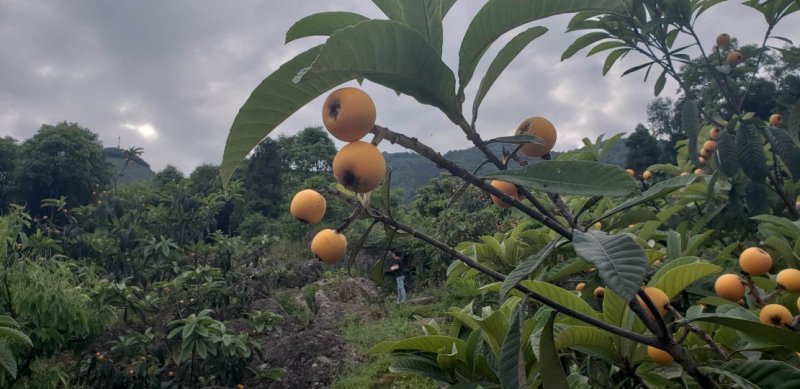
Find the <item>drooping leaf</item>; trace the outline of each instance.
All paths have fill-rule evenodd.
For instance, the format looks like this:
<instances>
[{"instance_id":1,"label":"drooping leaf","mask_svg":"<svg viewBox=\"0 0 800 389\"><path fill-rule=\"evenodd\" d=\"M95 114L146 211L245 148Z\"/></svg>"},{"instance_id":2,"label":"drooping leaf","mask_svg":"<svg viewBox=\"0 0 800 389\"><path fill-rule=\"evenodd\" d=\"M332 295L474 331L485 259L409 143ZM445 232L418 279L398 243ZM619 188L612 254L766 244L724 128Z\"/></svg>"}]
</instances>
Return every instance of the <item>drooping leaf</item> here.
<instances>
[{"instance_id":1,"label":"drooping leaf","mask_svg":"<svg viewBox=\"0 0 800 389\"><path fill-rule=\"evenodd\" d=\"M573 239L573 245L576 253L582 258L592 263L597 267L600 277L607 286L617 292L624 301L628 302L633 299L642 284L647 266L647 257L641 246L630 236L622 234L611 236L599 231L582 232L575 229Z\"/></svg>"},{"instance_id":2,"label":"drooping leaf","mask_svg":"<svg viewBox=\"0 0 800 389\"><path fill-rule=\"evenodd\" d=\"M292 82L293 77L302 69L310 65L320 52L322 46L317 46L302 53L285 63L257 86L235 117L226 141L220 173L223 184L227 184L234 171L253 148L282 122L309 102L332 88L357 77L352 74L337 73L302 81L296 84Z\"/></svg>"},{"instance_id":3,"label":"drooping leaf","mask_svg":"<svg viewBox=\"0 0 800 389\"><path fill-rule=\"evenodd\" d=\"M423 37L437 52L441 57L443 40L443 31L442 20L450 8L455 2L455 0L372 0L390 19L404 24L421 34Z\"/></svg>"},{"instance_id":4,"label":"drooping leaf","mask_svg":"<svg viewBox=\"0 0 800 389\"><path fill-rule=\"evenodd\" d=\"M561 62L571 57L579 51L584 48L590 45L603 39L610 38L609 34L605 32L590 32L576 39L564 52L561 57Z\"/></svg>"},{"instance_id":5,"label":"drooping leaf","mask_svg":"<svg viewBox=\"0 0 800 389\"><path fill-rule=\"evenodd\" d=\"M598 195L607 196L619 196L627 194L636 188L636 182L617 166L591 161L565 160L563 161L544 161L519 169L503 171L484 176L484 178L489 178L501 180L517 184L532 190L544 191L553 193L592 196Z\"/></svg>"},{"instance_id":6,"label":"drooping leaf","mask_svg":"<svg viewBox=\"0 0 800 389\"><path fill-rule=\"evenodd\" d=\"M691 160L696 166L700 166L697 153L697 138L700 125L699 123L700 117L697 104L694 100L688 99L683 102L681 109L681 128L688 140L688 153Z\"/></svg>"},{"instance_id":7,"label":"drooping leaf","mask_svg":"<svg viewBox=\"0 0 800 389\"><path fill-rule=\"evenodd\" d=\"M667 272L655 282L651 282L650 286L660 289L671 299L677 296L682 291L698 280L704 277L721 272L722 268L716 265L705 263L693 263L675 267Z\"/></svg>"},{"instance_id":8,"label":"drooping leaf","mask_svg":"<svg viewBox=\"0 0 800 389\"><path fill-rule=\"evenodd\" d=\"M615 207L600 217L593 221L594 222L601 220L617 213L652 200L662 197L677 190L685 187L691 184L699 177L695 175L685 175L671 178L660 182L654 185L649 188L639 196L627 200L621 204Z\"/></svg>"},{"instance_id":9,"label":"drooping leaf","mask_svg":"<svg viewBox=\"0 0 800 389\"><path fill-rule=\"evenodd\" d=\"M539 351L540 372L542 379L542 387L550 389L568 389L569 387L563 367L559 358L555 344L553 331L554 323L557 312L552 312L541 333L540 347Z\"/></svg>"},{"instance_id":10,"label":"drooping leaf","mask_svg":"<svg viewBox=\"0 0 800 389\"><path fill-rule=\"evenodd\" d=\"M518 282L532 273L552 252L558 240L554 240L543 248L538 252L522 262L511 271L503 282L500 291L500 298L503 299L508 292L510 290L515 287Z\"/></svg>"},{"instance_id":11,"label":"drooping leaf","mask_svg":"<svg viewBox=\"0 0 800 389\"><path fill-rule=\"evenodd\" d=\"M555 345L557 349L569 348L579 346L589 346L605 350L613 355L615 348L613 343L607 332L594 327L586 326L571 326L562 330L555 339Z\"/></svg>"},{"instance_id":12,"label":"drooping leaf","mask_svg":"<svg viewBox=\"0 0 800 389\"><path fill-rule=\"evenodd\" d=\"M303 81L331 74L357 75L414 98L421 103L431 105L441 109L453 122L458 122L460 115L455 96L455 79L451 70L444 64L436 51L420 34L403 24L387 20L370 20L336 31L325 44L311 67L300 71L295 79Z\"/></svg>"},{"instance_id":13,"label":"drooping leaf","mask_svg":"<svg viewBox=\"0 0 800 389\"><path fill-rule=\"evenodd\" d=\"M739 166L751 180L758 182L764 182L767 175L767 167L761 139L758 133L749 124L741 124L738 128L736 138Z\"/></svg>"},{"instance_id":14,"label":"drooping leaf","mask_svg":"<svg viewBox=\"0 0 800 389\"><path fill-rule=\"evenodd\" d=\"M745 198L748 209L748 213L751 215L755 215L764 214L769 212L769 205L766 185L762 182L756 182L749 179L745 187Z\"/></svg>"},{"instance_id":15,"label":"drooping leaf","mask_svg":"<svg viewBox=\"0 0 800 389\"><path fill-rule=\"evenodd\" d=\"M519 135L498 137L486 141L485 144L496 143L523 144L525 143L544 144L544 140L540 137L534 135L524 134Z\"/></svg>"},{"instance_id":16,"label":"drooping leaf","mask_svg":"<svg viewBox=\"0 0 800 389\"><path fill-rule=\"evenodd\" d=\"M784 362L773 360L747 360L735 359L722 364L721 368L744 379L748 382L759 388L783 388L787 389L800 387L800 370Z\"/></svg>"},{"instance_id":17,"label":"drooping leaf","mask_svg":"<svg viewBox=\"0 0 800 389\"><path fill-rule=\"evenodd\" d=\"M607 57L604 63L602 70L602 74L605 76L610 70L613 66L616 61L622 56L630 51L630 49L625 48L623 49L618 49L611 52Z\"/></svg>"},{"instance_id":18,"label":"drooping leaf","mask_svg":"<svg viewBox=\"0 0 800 389\"><path fill-rule=\"evenodd\" d=\"M287 32L285 42L287 43L297 39L313 36L329 36L339 29L370 19L362 15L350 12L322 12L307 16L294 23Z\"/></svg>"},{"instance_id":19,"label":"drooping leaf","mask_svg":"<svg viewBox=\"0 0 800 389\"><path fill-rule=\"evenodd\" d=\"M654 85L654 94L655 96L659 96L666 84L666 71L665 71L660 74Z\"/></svg>"},{"instance_id":20,"label":"drooping leaf","mask_svg":"<svg viewBox=\"0 0 800 389\"><path fill-rule=\"evenodd\" d=\"M0 347L0 365L11 377L16 378L17 372L17 365L16 360L10 349L5 345L3 343Z\"/></svg>"},{"instance_id":21,"label":"drooping leaf","mask_svg":"<svg viewBox=\"0 0 800 389\"><path fill-rule=\"evenodd\" d=\"M427 335L417 337L407 338L381 348L375 348L373 352L401 351L403 350L429 352L430 353L437 353L441 350L450 351L454 345L459 351L459 358L465 357L466 343L461 339L448 336L438 335Z\"/></svg>"},{"instance_id":22,"label":"drooping leaf","mask_svg":"<svg viewBox=\"0 0 800 389\"><path fill-rule=\"evenodd\" d=\"M537 26L522 32L513 38L502 48L489 66L476 94L473 104L472 114L473 116L472 121L473 125L477 119L479 107L489 90L497 79L506 68L527 45L535 39L545 34L549 29Z\"/></svg>"},{"instance_id":23,"label":"drooping leaf","mask_svg":"<svg viewBox=\"0 0 800 389\"><path fill-rule=\"evenodd\" d=\"M714 314L703 314L677 321L680 323L698 321L714 323L735 329L744 333L751 337L767 342L780 345L793 351L800 351L800 334L783 328L763 324L756 321L734 316L728 313L724 314L712 313Z\"/></svg>"},{"instance_id":24,"label":"drooping leaf","mask_svg":"<svg viewBox=\"0 0 800 389\"><path fill-rule=\"evenodd\" d=\"M395 359L389 369L390 372L397 373L408 373L421 375L442 382L450 382L450 381L446 374L441 370L436 362L427 358L411 355L405 355Z\"/></svg>"},{"instance_id":25,"label":"drooping leaf","mask_svg":"<svg viewBox=\"0 0 800 389\"><path fill-rule=\"evenodd\" d=\"M657 216L650 208L638 208L624 213L612 224L603 230L610 231L627 227L630 225L634 225L653 220L658 220Z\"/></svg>"},{"instance_id":26,"label":"drooping leaf","mask_svg":"<svg viewBox=\"0 0 800 389\"><path fill-rule=\"evenodd\" d=\"M518 304L510 318L511 322L506 336L501 347L498 364L498 377L502 388L515 389L526 387L524 369L525 365L521 345L522 328L524 319L524 304Z\"/></svg>"},{"instance_id":27,"label":"drooping leaf","mask_svg":"<svg viewBox=\"0 0 800 389\"><path fill-rule=\"evenodd\" d=\"M787 131L778 127L766 126L766 132L773 149L774 149L786 166L795 180L800 179L800 148L798 148Z\"/></svg>"},{"instance_id":28,"label":"drooping leaf","mask_svg":"<svg viewBox=\"0 0 800 389\"><path fill-rule=\"evenodd\" d=\"M555 15L583 11L617 12L623 10L624 3L619 0L566 0L562 1L540 0L489 0L479 11L472 20L461 43L459 51L459 93L459 101L463 101L463 92L473 75L476 68L484 53L495 40L507 32L524 24Z\"/></svg>"},{"instance_id":29,"label":"drooping leaf","mask_svg":"<svg viewBox=\"0 0 800 389\"><path fill-rule=\"evenodd\" d=\"M680 234L674 230L669 230L667 238L667 259L676 259L680 257L682 252L682 242Z\"/></svg>"},{"instance_id":30,"label":"drooping leaf","mask_svg":"<svg viewBox=\"0 0 800 389\"><path fill-rule=\"evenodd\" d=\"M721 170L727 177L731 178L735 177L739 170L738 155L735 136L726 132L719 135L717 141L717 149L714 155L718 162Z\"/></svg>"}]
</instances>

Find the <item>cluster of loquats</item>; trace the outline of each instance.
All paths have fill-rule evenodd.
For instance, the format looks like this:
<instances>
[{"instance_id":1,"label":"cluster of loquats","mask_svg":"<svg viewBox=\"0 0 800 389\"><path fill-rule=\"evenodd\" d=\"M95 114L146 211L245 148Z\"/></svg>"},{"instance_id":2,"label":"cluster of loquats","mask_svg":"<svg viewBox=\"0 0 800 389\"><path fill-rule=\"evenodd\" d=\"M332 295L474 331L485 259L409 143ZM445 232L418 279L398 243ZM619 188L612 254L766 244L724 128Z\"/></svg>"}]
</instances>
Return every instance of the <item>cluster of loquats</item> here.
<instances>
[{"instance_id":1,"label":"cluster of loquats","mask_svg":"<svg viewBox=\"0 0 800 389\"><path fill-rule=\"evenodd\" d=\"M371 97L360 89L349 87L345 87L332 92L324 102L322 116L325 127L334 137L348 143L337 152L332 163L333 173L338 183L347 189L357 193L368 193L380 185L385 175L385 161L383 156L374 144L360 140L372 130L376 121L376 109ZM347 239L339 229L323 229L316 234L311 243L311 252L322 261L333 265L343 258L347 250ZM290 206L290 212L293 218L308 224L316 224L323 219L326 208L326 199L319 193L311 189L303 189L294 196Z\"/></svg>"},{"instance_id":2,"label":"cluster of loquats","mask_svg":"<svg viewBox=\"0 0 800 389\"><path fill-rule=\"evenodd\" d=\"M739 266L742 271L742 275L732 273L724 274L718 277L715 283L715 292L722 298L745 305L744 299L747 289L746 284L751 286L749 291L753 298L752 302L760 307L759 319L762 323L775 326L794 326L795 319L788 308L780 304L774 303L765 303L783 291L794 293L800 292L800 270L790 268L782 270L777 273L775 280L778 286L769 296L761 296L759 291L753 289L752 276L767 276L773 264L772 256L762 248L750 247L741 253L739 259ZM797 303L800 310L800 298Z\"/></svg>"},{"instance_id":3,"label":"cluster of loquats","mask_svg":"<svg viewBox=\"0 0 800 389\"><path fill-rule=\"evenodd\" d=\"M530 117L522 122L515 131L515 135L531 135L536 136L542 139L544 143L526 143L519 148L519 152L528 157L543 157L549 153L555 145L557 138L557 132L553 124L545 118L541 117ZM495 188L513 198L520 199L516 184L498 180L494 180L489 184ZM498 197L491 195L491 199L494 204L502 208L508 208L512 205L505 202Z\"/></svg>"}]
</instances>

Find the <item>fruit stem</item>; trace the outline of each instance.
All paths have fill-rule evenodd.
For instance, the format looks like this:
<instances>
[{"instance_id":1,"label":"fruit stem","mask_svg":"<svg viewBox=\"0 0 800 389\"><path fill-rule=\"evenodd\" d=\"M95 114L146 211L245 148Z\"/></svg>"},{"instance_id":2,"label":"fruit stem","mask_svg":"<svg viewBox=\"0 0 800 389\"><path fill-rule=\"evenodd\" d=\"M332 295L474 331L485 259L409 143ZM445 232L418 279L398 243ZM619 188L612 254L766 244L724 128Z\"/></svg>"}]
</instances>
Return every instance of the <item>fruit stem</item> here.
<instances>
[{"instance_id":1,"label":"fruit stem","mask_svg":"<svg viewBox=\"0 0 800 389\"><path fill-rule=\"evenodd\" d=\"M337 233L341 233L343 231L355 220L356 220L361 213L365 208L360 204L356 204L350 216L339 226L335 229Z\"/></svg>"},{"instance_id":2,"label":"fruit stem","mask_svg":"<svg viewBox=\"0 0 800 389\"><path fill-rule=\"evenodd\" d=\"M761 295L758 291L756 286L753 280L749 274L745 272L742 272L743 278L745 279L746 283L749 288L750 292L759 308L763 308L765 304L763 299Z\"/></svg>"},{"instance_id":3,"label":"fruit stem","mask_svg":"<svg viewBox=\"0 0 800 389\"><path fill-rule=\"evenodd\" d=\"M683 326L687 331L687 335L689 331L694 333L710 346L709 347L718 353L723 360L728 360L730 356L721 346L712 339L710 335L699 327L692 323L688 323ZM675 308L670 305L667 305L667 309L672 313L673 317L677 320L682 320L685 318Z\"/></svg>"}]
</instances>

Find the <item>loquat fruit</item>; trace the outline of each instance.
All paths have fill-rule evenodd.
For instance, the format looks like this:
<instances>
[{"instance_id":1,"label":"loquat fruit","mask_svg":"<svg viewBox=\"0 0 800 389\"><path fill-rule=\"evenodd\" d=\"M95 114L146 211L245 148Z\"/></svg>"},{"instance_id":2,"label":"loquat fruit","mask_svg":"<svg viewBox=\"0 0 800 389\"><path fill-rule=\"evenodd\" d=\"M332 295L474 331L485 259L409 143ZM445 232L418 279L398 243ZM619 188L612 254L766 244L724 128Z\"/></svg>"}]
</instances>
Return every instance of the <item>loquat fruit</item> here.
<instances>
[{"instance_id":1,"label":"loquat fruit","mask_svg":"<svg viewBox=\"0 0 800 389\"><path fill-rule=\"evenodd\" d=\"M642 174L642 178L645 180L651 180L653 176L652 177L652 173L648 170L647 170Z\"/></svg>"},{"instance_id":2,"label":"loquat fruit","mask_svg":"<svg viewBox=\"0 0 800 389\"><path fill-rule=\"evenodd\" d=\"M348 144L338 151L334 158L332 166L334 175L339 183L350 190L357 193L366 193L371 191L377 187L382 181L385 175L385 161L383 156L377 148L369 142L357 141Z\"/></svg>"},{"instance_id":3,"label":"loquat fruit","mask_svg":"<svg viewBox=\"0 0 800 389\"><path fill-rule=\"evenodd\" d=\"M713 153L716 149L717 148L717 144L716 142L712 140L707 140L703 145L703 150L705 151L709 154Z\"/></svg>"},{"instance_id":4,"label":"loquat fruit","mask_svg":"<svg viewBox=\"0 0 800 389\"><path fill-rule=\"evenodd\" d=\"M582 282L576 285L575 290L580 292L581 291L585 288L586 284Z\"/></svg>"},{"instance_id":5,"label":"loquat fruit","mask_svg":"<svg viewBox=\"0 0 800 389\"><path fill-rule=\"evenodd\" d=\"M663 350L652 346L647 346L647 351L648 357L658 364L664 366L672 364L674 358L670 354Z\"/></svg>"},{"instance_id":6,"label":"loquat fruit","mask_svg":"<svg viewBox=\"0 0 800 389\"><path fill-rule=\"evenodd\" d=\"M702 174L704 173L702 169L698 168L693 171L694 174Z\"/></svg>"},{"instance_id":7,"label":"loquat fruit","mask_svg":"<svg viewBox=\"0 0 800 389\"><path fill-rule=\"evenodd\" d=\"M653 287L645 287L644 291L656 307L660 315L663 316L666 314L667 310L666 306L669 304L670 300L668 296L661 290L657 288ZM639 297L637 297L638 301L650 314L652 316L653 314L646 305L644 301Z\"/></svg>"},{"instance_id":8,"label":"loquat fruit","mask_svg":"<svg viewBox=\"0 0 800 389\"><path fill-rule=\"evenodd\" d=\"M632 177L636 175L635 174L634 170L627 168L629 169L625 169L625 171L628 175Z\"/></svg>"},{"instance_id":9,"label":"loquat fruit","mask_svg":"<svg viewBox=\"0 0 800 389\"><path fill-rule=\"evenodd\" d=\"M514 198L518 198L519 196L516 185L512 183L507 182L498 180L493 180L490 184L491 186L508 195ZM494 195L490 195L493 203L498 206L502 208L508 208L512 205L505 202L498 197Z\"/></svg>"},{"instance_id":10,"label":"loquat fruit","mask_svg":"<svg viewBox=\"0 0 800 389\"><path fill-rule=\"evenodd\" d=\"M757 247L751 247L741 252L739 259L739 264L742 270L748 274L754 276L760 276L766 274L772 266L772 259L769 253L762 249Z\"/></svg>"},{"instance_id":11,"label":"loquat fruit","mask_svg":"<svg viewBox=\"0 0 800 389\"><path fill-rule=\"evenodd\" d=\"M764 324L779 326L791 323L793 318L789 309L779 304L769 304L764 306L759 314L760 321Z\"/></svg>"},{"instance_id":12,"label":"loquat fruit","mask_svg":"<svg viewBox=\"0 0 800 389\"><path fill-rule=\"evenodd\" d=\"M722 33L717 36L716 40L716 44L721 47L727 46L731 43L731 39L730 35L726 33Z\"/></svg>"},{"instance_id":13,"label":"loquat fruit","mask_svg":"<svg viewBox=\"0 0 800 389\"><path fill-rule=\"evenodd\" d=\"M310 224L318 223L324 216L326 209L326 199L319 193L310 189L305 189L295 194L290 205L290 212L292 216L302 222Z\"/></svg>"},{"instance_id":14,"label":"loquat fruit","mask_svg":"<svg viewBox=\"0 0 800 389\"><path fill-rule=\"evenodd\" d=\"M800 292L800 270L794 269L784 269L777 274L776 279L777 284L782 286L786 290L791 293Z\"/></svg>"},{"instance_id":15,"label":"loquat fruit","mask_svg":"<svg viewBox=\"0 0 800 389\"><path fill-rule=\"evenodd\" d=\"M324 125L333 136L340 140L347 142L354 142L360 140L374 127L376 119L376 108L370 96L358 88L346 87L332 92L324 102L322 115Z\"/></svg>"},{"instance_id":16,"label":"loquat fruit","mask_svg":"<svg viewBox=\"0 0 800 389\"><path fill-rule=\"evenodd\" d=\"M596 298L602 298L604 295L605 289L602 287L597 287L593 292L593 296Z\"/></svg>"},{"instance_id":17,"label":"loquat fruit","mask_svg":"<svg viewBox=\"0 0 800 389\"><path fill-rule=\"evenodd\" d=\"M347 249L347 241L345 235L332 229L323 229L315 235L311 243L311 252L322 261L329 264L334 264L341 260L345 254Z\"/></svg>"},{"instance_id":18,"label":"loquat fruit","mask_svg":"<svg viewBox=\"0 0 800 389\"><path fill-rule=\"evenodd\" d=\"M745 287L742 283L741 280L737 274L725 274L718 277L714 286L717 295L731 301L736 301L742 298L745 292Z\"/></svg>"},{"instance_id":19,"label":"loquat fruit","mask_svg":"<svg viewBox=\"0 0 800 389\"><path fill-rule=\"evenodd\" d=\"M550 152L556 142L557 136L557 132L553 124L547 119L540 117L530 117L522 122L518 127L515 133L517 135L525 134L538 136L543 139L544 144L528 143L523 145L520 150L525 155L531 157L540 157Z\"/></svg>"},{"instance_id":20,"label":"loquat fruit","mask_svg":"<svg viewBox=\"0 0 800 389\"><path fill-rule=\"evenodd\" d=\"M782 115L775 113L777 114L772 114L769 118L769 124L772 126L779 126L782 122Z\"/></svg>"},{"instance_id":21,"label":"loquat fruit","mask_svg":"<svg viewBox=\"0 0 800 389\"><path fill-rule=\"evenodd\" d=\"M741 62L743 58L742 54L736 51L731 51L727 54L726 61L729 65L734 66L740 62Z\"/></svg>"}]
</instances>

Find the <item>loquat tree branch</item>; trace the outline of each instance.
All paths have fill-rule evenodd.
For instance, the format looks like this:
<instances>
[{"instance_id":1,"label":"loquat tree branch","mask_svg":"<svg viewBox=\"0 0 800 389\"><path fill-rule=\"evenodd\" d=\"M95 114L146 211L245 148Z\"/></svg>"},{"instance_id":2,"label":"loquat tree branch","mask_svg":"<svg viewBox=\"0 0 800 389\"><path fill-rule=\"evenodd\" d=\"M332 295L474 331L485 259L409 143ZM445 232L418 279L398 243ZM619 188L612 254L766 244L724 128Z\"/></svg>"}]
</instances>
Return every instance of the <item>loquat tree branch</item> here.
<instances>
[{"instance_id":1,"label":"loquat tree branch","mask_svg":"<svg viewBox=\"0 0 800 389\"><path fill-rule=\"evenodd\" d=\"M689 323L683 326L687 331L686 333L690 332L694 333L710 346L714 351L718 353L723 360L728 360L730 356L728 352L724 350L721 346L714 341L709 334L693 323ZM667 309L671 312L673 316L676 320L680 320L684 319L680 312L670 305L667 305Z\"/></svg>"}]
</instances>

